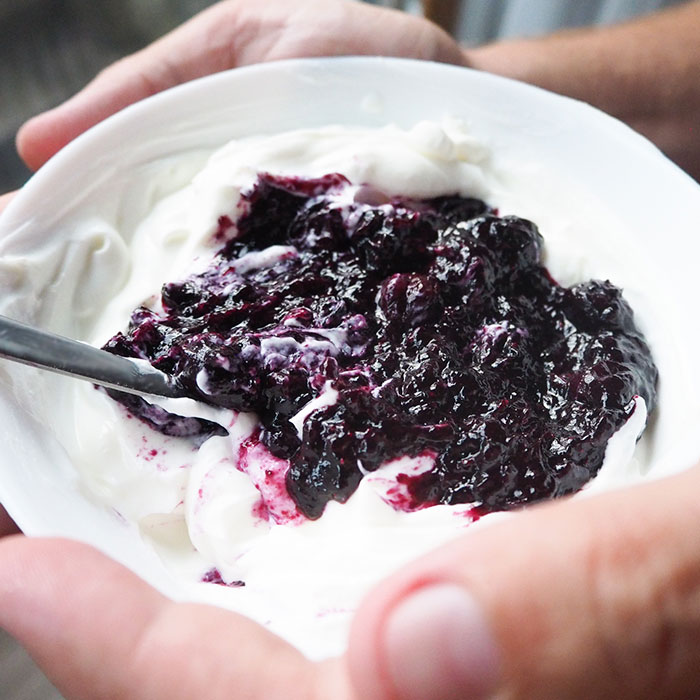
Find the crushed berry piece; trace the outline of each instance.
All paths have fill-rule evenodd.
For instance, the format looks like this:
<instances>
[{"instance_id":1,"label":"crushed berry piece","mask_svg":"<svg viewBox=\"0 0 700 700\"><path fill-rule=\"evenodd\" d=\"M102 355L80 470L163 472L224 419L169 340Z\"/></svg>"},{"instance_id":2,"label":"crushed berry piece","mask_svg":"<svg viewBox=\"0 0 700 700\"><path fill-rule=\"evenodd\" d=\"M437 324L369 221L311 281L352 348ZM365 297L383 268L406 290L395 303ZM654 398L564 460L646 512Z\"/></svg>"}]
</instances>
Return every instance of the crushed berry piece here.
<instances>
[{"instance_id":1,"label":"crushed berry piece","mask_svg":"<svg viewBox=\"0 0 700 700\"><path fill-rule=\"evenodd\" d=\"M365 475L393 458L434 455L433 468L400 481L411 509L434 504L473 503L475 516L577 491L600 470L608 440L630 416L639 395L651 411L656 401L657 370L621 291L606 281L588 281L567 289L558 285L541 264L542 239L534 223L513 216L501 217L482 200L451 196L422 201L393 198L367 187L354 187L340 174L307 181L263 174L242 199L242 215L235 221L222 215L216 236L226 242L205 271L163 286L162 313L137 308L126 333L116 335L105 347L114 353L147 359L180 382L194 399L240 411L256 411L262 424L256 438L275 458L287 461L286 490L306 517L319 518L329 500L347 501ZM201 440L223 429L203 421L172 416L140 399L112 394L156 431Z\"/></svg>"},{"instance_id":2,"label":"crushed berry piece","mask_svg":"<svg viewBox=\"0 0 700 700\"><path fill-rule=\"evenodd\" d=\"M201 583L209 583L229 587L245 587L245 581L236 580L229 582L224 581L218 569L212 568L203 575L201 579Z\"/></svg>"}]
</instances>

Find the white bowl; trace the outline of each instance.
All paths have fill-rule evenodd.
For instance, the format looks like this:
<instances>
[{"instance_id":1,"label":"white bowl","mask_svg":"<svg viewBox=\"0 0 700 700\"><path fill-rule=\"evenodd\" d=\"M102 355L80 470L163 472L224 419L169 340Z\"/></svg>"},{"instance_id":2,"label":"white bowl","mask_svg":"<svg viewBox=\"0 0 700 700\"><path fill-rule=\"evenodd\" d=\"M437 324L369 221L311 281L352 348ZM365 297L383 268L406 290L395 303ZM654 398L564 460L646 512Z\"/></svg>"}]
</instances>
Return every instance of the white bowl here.
<instances>
[{"instance_id":1,"label":"white bowl","mask_svg":"<svg viewBox=\"0 0 700 700\"><path fill-rule=\"evenodd\" d=\"M184 184L211 151L233 138L330 124L410 127L420 121L455 116L464 119L475 138L486 144L505 187L515 181L522 213L547 212L540 224L546 239L551 221L570 237L562 249L574 255L594 238L601 253L593 265L598 276L609 277L624 288L653 349L661 374L659 408L653 426L655 437L648 457L650 478L689 467L700 457L697 423L700 413L699 327L693 320L700 303L695 266L698 255L697 227L700 216L700 187L648 142L621 123L584 104L506 79L446 65L382 58L336 58L271 63L214 75L160 94L128 108L85 133L60 152L31 179L0 217L0 313L79 338L85 335L118 282L95 278L71 238L79 223L96 216L129 231L161 193L152 191L154 175L166 169L176 174L171 181ZM95 545L176 599L195 595L172 576L134 530L87 496L52 424L52 415L60 414L67 380L3 362L0 366L0 414L4 445L0 460L0 500L27 535L67 536ZM16 263L26 256L40 256L43 263L35 268ZM187 165L179 165L182 154L192 155ZM99 249L94 254L108 256L111 251Z\"/></svg>"}]
</instances>

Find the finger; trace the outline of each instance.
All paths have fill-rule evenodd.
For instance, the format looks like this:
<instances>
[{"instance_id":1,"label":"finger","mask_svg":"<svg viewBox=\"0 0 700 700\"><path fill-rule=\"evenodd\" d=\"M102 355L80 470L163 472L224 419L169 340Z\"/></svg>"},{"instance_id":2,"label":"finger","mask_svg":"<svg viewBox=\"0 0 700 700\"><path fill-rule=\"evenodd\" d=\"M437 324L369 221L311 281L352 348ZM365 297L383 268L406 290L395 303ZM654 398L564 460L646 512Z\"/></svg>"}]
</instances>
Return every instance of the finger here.
<instances>
[{"instance_id":1,"label":"finger","mask_svg":"<svg viewBox=\"0 0 700 700\"><path fill-rule=\"evenodd\" d=\"M4 537L11 534L16 534L20 532L17 526L14 522L10 517L6 510L0 505L0 537Z\"/></svg>"},{"instance_id":2,"label":"finger","mask_svg":"<svg viewBox=\"0 0 700 700\"><path fill-rule=\"evenodd\" d=\"M15 537L0 541L0 624L26 648L47 675L68 698L96 700L121 697L133 700L174 700L199 697L215 700L219 698L301 698L330 697L347 698L347 686L341 675L331 675L328 668L314 665L289 645L246 618L208 606L172 603L124 568L85 545L63 540L43 540Z\"/></svg>"},{"instance_id":3,"label":"finger","mask_svg":"<svg viewBox=\"0 0 700 700\"><path fill-rule=\"evenodd\" d=\"M195 78L243 65L294 57L362 54L400 56L463 64L465 57L459 46L442 30L430 23L404 13L344 0L299 0L292 4L285 0L266 0L265 4L241 0L229 0L215 5L145 49L116 63L102 72L87 87L66 103L29 121L20 129L17 140L18 151L29 167L35 170L61 148L86 129L126 106L153 94Z\"/></svg>"},{"instance_id":4,"label":"finger","mask_svg":"<svg viewBox=\"0 0 700 700\"><path fill-rule=\"evenodd\" d=\"M700 528L700 507L696 496L700 482L700 472L697 468L679 476L616 493L535 508L466 536L417 562L371 594L357 616L351 637L349 656L351 676L358 693L367 700L444 700L492 697L537 699L700 697L700 551L695 534Z\"/></svg>"}]
</instances>

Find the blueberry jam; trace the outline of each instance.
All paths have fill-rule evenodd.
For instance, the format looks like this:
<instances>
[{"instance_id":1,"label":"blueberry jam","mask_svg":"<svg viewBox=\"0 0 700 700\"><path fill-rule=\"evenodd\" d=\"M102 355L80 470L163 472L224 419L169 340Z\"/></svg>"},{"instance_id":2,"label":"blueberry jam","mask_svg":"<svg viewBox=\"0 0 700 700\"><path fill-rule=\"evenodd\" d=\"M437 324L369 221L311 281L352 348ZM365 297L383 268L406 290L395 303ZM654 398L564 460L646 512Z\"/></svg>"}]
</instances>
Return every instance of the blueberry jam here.
<instances>
[{"instance_id":1,"label":"blueberry jam","mask_svg":"<svg viewBox=\"0 0 700 700\"><path fill-rule=\"evenodd\" d=\"M317 519L329 500L346 501L364 476L389 460L407 456L433 459L433 469L403 479L412 509L439 503L473 503L480 514L577 491L599 471L608 440L631 415L638 395L651 411L656 399L657 370L620 289L605 281L589 281L567 289L557 284L541 264L542 239L534 223L513 216L500 217L481 200L450 196L421 201L390 199L366 187L355 187L339 174L311 180L261 175L244 197L238 221L222 215L216 237L224 245L205 271L162 287L162 311L136 309L127 332L115 336L105 347L116 354L144 358L177 380L191 397L215 405L259 414L260 428L255 437L276 458L287 460L286 489L303 514ZM176 417L137 398L114 394L131 412L162 433L200 440L224 429L202 420Z\"/></svg>"}]
</instances>

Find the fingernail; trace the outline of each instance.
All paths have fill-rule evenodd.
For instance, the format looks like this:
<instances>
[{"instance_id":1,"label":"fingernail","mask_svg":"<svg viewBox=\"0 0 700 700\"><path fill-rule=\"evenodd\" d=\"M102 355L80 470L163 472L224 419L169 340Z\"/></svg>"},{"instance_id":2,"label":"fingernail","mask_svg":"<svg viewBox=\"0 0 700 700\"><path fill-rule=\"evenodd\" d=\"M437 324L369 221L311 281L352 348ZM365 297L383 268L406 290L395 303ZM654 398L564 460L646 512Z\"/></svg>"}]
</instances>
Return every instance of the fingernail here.
<instances>
[{"instance_id":1,"label":"fingernail","mask_svg":"<svg viewBox=\"0 0 700 700\"><path fill-rule=\"evenodd\" d=\"M499 677L500 654L487 622L475 600L466 590L451 584L435 584L417 590L401 601L389 615L385 624L383 642L388 672L399 700L427 700L435 698L442 700L479 700L490 697L497 688Z\"/></svg>"}]
</instances>

